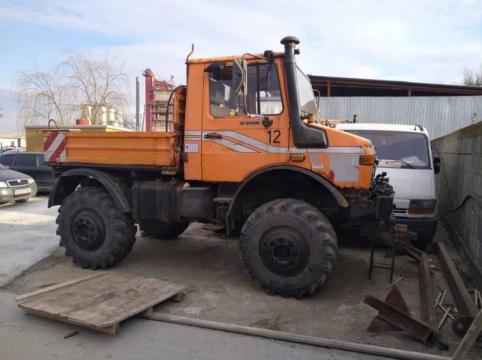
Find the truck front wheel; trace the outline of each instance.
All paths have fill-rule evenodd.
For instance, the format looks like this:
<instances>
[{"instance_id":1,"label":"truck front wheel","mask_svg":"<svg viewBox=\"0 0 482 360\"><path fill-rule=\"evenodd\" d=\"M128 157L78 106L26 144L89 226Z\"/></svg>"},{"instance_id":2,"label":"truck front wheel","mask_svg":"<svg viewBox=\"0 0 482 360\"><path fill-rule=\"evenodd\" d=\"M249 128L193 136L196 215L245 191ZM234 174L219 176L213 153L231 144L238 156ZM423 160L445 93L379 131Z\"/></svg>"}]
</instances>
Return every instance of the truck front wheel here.
<instances>
[{"instance_id":1,"label":"truck front wheel","mask_svg":"<svg viewBox=\"0 0 482 360\"><path fill-rule=\"evenodd\" d=\"M70 194L61 205L57 219L58 228L57 233L60 237L60 245L65 247L67 256L72 257L74 263L83 268L99 269L114 266L126 257L131 250L135 241L136 227L131 217L117 209L109 193L101 187L84 187Z\"/></svg>"},{"instance_id":2,"label":"truck front wheel","mask_svg":"<svg viewBox=\"0 0 482 360\"><path fill-rule=\"evenodd\" d=\"M337 238L334 230L328 219L315 207L303 201L288 198L272 201L261 206L252 213L245 223L241 231L240 244L241 260L248 274L268 292L286 297L300 297L314 293L320 285L325 283L334 266L336 258Z\"/></svg>"},{"instance_id":3,"label":"truck front wheel","mask_svg":"<svg viewBox=\"0 0 482 360\"><path fill-rule=\"evenodd\" d=\"M151 221L144 221L139 224L140 225L140 229L143 233L143 235L150 236L162 240L171 240L175 239L186 230L190 223L188 221L172 222L167 223L163 222Z\"/></svg>"}]
</instances>

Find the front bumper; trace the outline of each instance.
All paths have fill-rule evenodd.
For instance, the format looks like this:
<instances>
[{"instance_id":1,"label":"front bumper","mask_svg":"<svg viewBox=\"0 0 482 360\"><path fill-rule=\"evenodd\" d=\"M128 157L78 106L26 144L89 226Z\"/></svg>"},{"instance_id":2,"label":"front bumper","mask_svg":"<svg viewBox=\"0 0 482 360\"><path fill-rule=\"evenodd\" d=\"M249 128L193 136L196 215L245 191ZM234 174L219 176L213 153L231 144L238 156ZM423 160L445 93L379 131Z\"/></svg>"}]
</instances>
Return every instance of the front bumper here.
<instances>
[{"instance_id":1,"label":"front bumper","mask_svg":"<svg viewBox=\"0 0 482 360\"><path fill-rule=\"evenodd\" d=\"M437 215L432 218L415 218L399 217L395 217L394 222L396 224L404 224L408 226L408 231L417 233L417 241L419 240L426 243L430 242L434 236L437 230L438 220Z\"/></svg>"},{"instance_id":2,"label":"front bumper","mask_svg":"<svg viewBox=\"0 0 482 360\"><path fill-rule=\"evenodd\" d=\"M37 185L34 183L26 185L12 187L0 188L0 203L5 203L13 201L27 199L36 195L37 191Z\"/></svg>"}]
</instances>

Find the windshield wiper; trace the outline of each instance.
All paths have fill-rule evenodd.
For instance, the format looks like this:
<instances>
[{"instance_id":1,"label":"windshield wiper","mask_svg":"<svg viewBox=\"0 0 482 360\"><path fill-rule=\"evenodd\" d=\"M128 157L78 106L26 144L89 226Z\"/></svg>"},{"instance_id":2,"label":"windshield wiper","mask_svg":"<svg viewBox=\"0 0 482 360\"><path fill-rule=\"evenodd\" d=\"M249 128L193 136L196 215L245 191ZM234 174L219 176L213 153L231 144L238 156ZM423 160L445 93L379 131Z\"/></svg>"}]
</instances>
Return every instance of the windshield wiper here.
<instances>
[{"instance_id":1,"label":"windshield wiper","mask_svg":"<svg viewBox=\"0 0 482 360\"><path fill-rule=\"evenodd\" d=\"M401 163L402 165L408 167L406 168L414 169L413 165L412 165L409 163L405 161L401 160L383 160L383 162L388 163Z\"/></svg>"}]
</instances>

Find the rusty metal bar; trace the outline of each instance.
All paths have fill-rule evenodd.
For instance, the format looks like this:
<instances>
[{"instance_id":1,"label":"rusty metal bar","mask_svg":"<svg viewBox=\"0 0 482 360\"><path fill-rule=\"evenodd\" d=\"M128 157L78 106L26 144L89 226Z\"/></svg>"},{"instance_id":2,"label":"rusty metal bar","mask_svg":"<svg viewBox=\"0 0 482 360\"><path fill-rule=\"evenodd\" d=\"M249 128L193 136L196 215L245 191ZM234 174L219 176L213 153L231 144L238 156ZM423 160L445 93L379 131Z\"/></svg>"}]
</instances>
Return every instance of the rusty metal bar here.
<instances>
[{"instance_id":1,"label":"rusty metal bar","mask_svg":"<svg viewBox=\"0 0 482 360\"><path fill-rule=\"evenodd\" d=\"M420 261L418 265L419 279L420 312L422 321L428 324L433 328L435 328L435 318L434 309L432 305L433 298L432 283L431 279L429 259L426 253L422 253L420 257Z\"/></svg>"},{"instance_id":2,"label":"rusty metal bar","mask_svg":"<svg viewBox=\"0 0 482 360\"><path fill-rule=\"evenodd\" d=\"M357 353L375 355L384 358L391 358L410 360L451 360L451 358L443 356L406 350L392 348L388 348L374 345L358 343L326 338L316 337L305 335L284 332L252 327L191 318L174 315L160 313L156 313L146 319L151 320L203 328L214 330L247 335L295 343L348 351Z\"/></svg>"},{"instance_id":3,"label":"rusty metal bar","mask_svg":"<svg viewBox=\"0 0 482 360\"><path fill-rule=\"evenodd\" d=\"M454 332L461 336L465 334L477 312L475 305L472 301L471 297L452 259L449 254L445 244L437 241L438 253L438 257L440 262L453 299L457 308L458 315L456 320L452 324Z\"/></svg>"},{"instance_id":4,"label":"rusty metal bar","mask_svg":"<svg viewBox=\"0 0 482 360\"><path fill-rule=\"evenodd\" d=\"M479 340L482 335L482 309L475 316L473 321L467 330L466 334L459 344L452 356L452 360L459 360L466 359L471 349L476 341Z\"/></svg>"},{"instance_id":5,"label":"rusty metal bar","mask_svg":"<svg viewBox=\"0 0 482 360\"><path fill-rule=\"evenodd\" d=\"M378 316L387 322L406 331L407 333L425 343L429 343L436 337L437 333L430 325L422 321L417 320L394 307L389 304L370 295L368 295L364 300L365 303L379 312Z\"/></svg>"}]
</instances>

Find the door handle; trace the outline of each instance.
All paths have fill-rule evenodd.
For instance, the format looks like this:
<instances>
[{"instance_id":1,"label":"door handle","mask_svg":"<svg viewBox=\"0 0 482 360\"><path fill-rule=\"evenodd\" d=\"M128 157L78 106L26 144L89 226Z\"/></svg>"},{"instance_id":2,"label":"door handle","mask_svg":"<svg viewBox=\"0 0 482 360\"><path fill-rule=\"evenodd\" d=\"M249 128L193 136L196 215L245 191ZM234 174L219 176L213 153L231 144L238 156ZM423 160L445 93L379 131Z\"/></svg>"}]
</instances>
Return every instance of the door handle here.
<instances>
[{"instance_id":1,"label":"door handle","mask_svg":"<svg viewBox=\"0 0 482 360\"><path fill-rule=\"evenodd\" d=\"M262 122L262 123L265 128L270 127L273 123L273 121L268 117L263 117Z\"/></svg>"},{"instance_id":2,"label":"door handle","mask_svg":"<svg viewBox=\"0 0 482 360\"><path fill-rule=\"evenodd\" d=\"M221 139L223 135L216 133L212 132L214 133L208 133L204 134L204 139Z\"/></svg>"}]
</instances>

